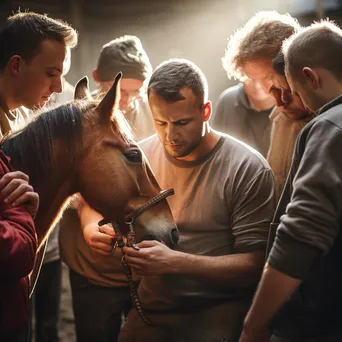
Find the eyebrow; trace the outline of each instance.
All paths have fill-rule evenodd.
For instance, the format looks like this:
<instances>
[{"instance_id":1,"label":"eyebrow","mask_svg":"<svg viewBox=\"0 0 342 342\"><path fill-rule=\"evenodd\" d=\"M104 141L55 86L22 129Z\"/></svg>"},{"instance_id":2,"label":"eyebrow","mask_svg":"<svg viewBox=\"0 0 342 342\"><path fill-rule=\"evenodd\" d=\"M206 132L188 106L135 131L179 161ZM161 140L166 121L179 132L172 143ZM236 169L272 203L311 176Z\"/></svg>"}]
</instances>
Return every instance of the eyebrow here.
<instances>
[{"instance_id":1,"label":"eyebrow","mask_svg":"<svg viewBox=\"0 0 342 342\"><path fill-rule=\"evenodd\" d=\"M49 70L53 69L61 73L62 73L62 69L61 71L59 68L52 66L48 66L50 67L46 67L46 69L51 69Z\"/></svg>"}]
</instances>

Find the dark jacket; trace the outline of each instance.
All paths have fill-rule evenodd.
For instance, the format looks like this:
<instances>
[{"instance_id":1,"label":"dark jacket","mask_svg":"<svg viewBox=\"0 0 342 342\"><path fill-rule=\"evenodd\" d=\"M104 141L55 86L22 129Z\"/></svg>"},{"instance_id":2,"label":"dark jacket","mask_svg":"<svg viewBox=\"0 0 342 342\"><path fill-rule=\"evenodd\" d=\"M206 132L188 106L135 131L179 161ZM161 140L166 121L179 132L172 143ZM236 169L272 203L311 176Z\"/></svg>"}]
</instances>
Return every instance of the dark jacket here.
<instances>
[{"instance_id":1,"label":"dark jacket","mask_svg":"<svg viewBox=\"0 0 342 342\"><path fill-rule=\"evenodd\" d=\"M11 341L15 340L16 334L21 331L29 321L29 288L28 275L32 270L37 247L37 239L33 220L29 213L24 206L11 207L0 201L0 341ZM0 153L0 178L12 169L7 158L1 150Z\"/></svg>"},{"instance_id":2,"label":"dark jacket","mask_svg":"<svg viewBox=\"0 0 342 342\"><path fill-rule=\"evenodd\" d=\"M267 262L276 269L292 277L303 280L302 284L294 294L278 313L273 322L273 330L276 335L290 339L302 341L306 338L325 337L341 334L342 342L342 270L341 265L342 257L342 96L324 106L319 112L318 116L305 126L298 137L293 158L291 170L275 215L273 226L278 226L274 242Z\"/></svg>"}]
</instances>

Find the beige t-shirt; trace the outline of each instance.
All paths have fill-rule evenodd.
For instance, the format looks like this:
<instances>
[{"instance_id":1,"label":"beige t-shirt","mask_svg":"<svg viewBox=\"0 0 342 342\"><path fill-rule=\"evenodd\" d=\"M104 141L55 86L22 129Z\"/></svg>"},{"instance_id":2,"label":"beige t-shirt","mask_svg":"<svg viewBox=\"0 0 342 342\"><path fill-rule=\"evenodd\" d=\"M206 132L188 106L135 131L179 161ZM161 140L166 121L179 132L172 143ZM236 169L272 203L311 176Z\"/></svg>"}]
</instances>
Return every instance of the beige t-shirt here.
<instances>
[{"instance_id":1,"label":"beige t-shirt","mask_svg":"<svg viewBox=\"0 0 342 342\"><path fill-rule=\"evenodd\" d=\"M60 226L59 243L61 259L74 271L85 277L91 282L97 285L102 286L115 287L128 286L128 282L121 261L121 249L118 248L111 256L102 256L93 252L84 239L77 211L73 209L68 209L63 213L63 218L60 222Z\"/></svg>"},{"instance_id":2,"label":"beige t-shirt","mask_svg":"<svg viewBox=\"0 0 342 342\"><path fill-rule=\"evenodd\" d=\"M286 181L292 163L292 159L294 148L298 134L306 124L314 117L313 115L299 120L293 120L289 118L282 112L275 108L270 115L270 120L273 120L272 126L270 147L267 156L267 160L275 176L276 188L276 199L279 199Z\"/></svg>"},{"instance_id":3,"label":"beige t-shirt","mask_svg":"<svg viewBox=\"0 0 342 342\"><path fill-rule=\"evenodd\" d=\"M130 124L134 134L136 141L139 141L148 137L155 134L155 129L153 120L149 105L146 97L141 97L135 101L135 106L133 110L125 114Z\"/></svg>"},{"instance_id":4,"label":"beige t-shirt","mask_svg":"<svg viewBox=\"0 0 342 342\"><path fill-rule=\"evenodd\" d=\"M211 256L219 256L237 253L242 253L260 249L265 249L271 220L275 210L274 189L274 179L272 171L266 161L258 152L230 136L222 135L216 145L209 154L194 162L179 161L167 155L156 134L140 143L141 147L145 153L155 174L157 180L162 189L174 188L176 194L167 198L180 233L178 249L183 252L200 255ZM187 308L209 303L213 300L221 300L245 296L246 292L238 288L214 284L181 275L144 276L139 287L139 291L142 304L146 309L161 310Z\"/></svg>"},{"instance_id":5,"label":"beige t-shirt","mask_svg":"<svg viewBox=\"0 0 342 342\"><path fill-rule=\"evenodd\" d=\"M0 138L2 138L7 134L12 131L18 130L18 129L22 128L29 119L29 116L28 111L21 107L16 109L12 111L7 110L5 106L0 104Z\"/></svg>"}]
</instances>

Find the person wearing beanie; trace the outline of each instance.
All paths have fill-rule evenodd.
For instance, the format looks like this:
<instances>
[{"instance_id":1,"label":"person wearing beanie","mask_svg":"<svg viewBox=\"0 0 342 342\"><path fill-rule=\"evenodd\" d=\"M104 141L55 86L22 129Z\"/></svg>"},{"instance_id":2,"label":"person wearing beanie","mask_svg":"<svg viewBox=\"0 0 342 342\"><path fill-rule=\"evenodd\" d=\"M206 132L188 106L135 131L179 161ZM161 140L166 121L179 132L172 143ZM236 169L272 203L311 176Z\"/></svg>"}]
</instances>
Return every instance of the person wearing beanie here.
<instances>
[{"instance_id":1,"label":"person wearing beanie","mask_svg":"<svg viewBox=\"0 0 342 342\"><path fill-rule=\"evenodd\" d=\"M99 228L98 223L102 218L100 214L89 207L80 197L78 203L74 203L73 207L64 212L60 225L59 245L61 258L70 270L69 276L72 293L72 301L75 320L76 333L78 342L108 341L116 341L124 318L132 307L127 278L121 263L121 255L119 249L110 253L110 257L96 254L88 245L84 237L84 232L95 227L99 233L114 234L113 228L106 225ZM123 75L121 82L121 95L119 108L125 115L131 125L135 138L139 140L154 134L154 126L147 100L147 89L145 85L149 80L152 71L152 67L139 39L134 36L123 36L109 42L102 47L96 68L93 73L94 80L98 83L98 88L91 94L99 100L109 90L117 73L121 71Z\"/></svg>"},{"instance_id":2,"label":"person wearing beanie","mask_svg":"<svg viewBox=\"0 0 342 342\"><path fill-rule=\"evenodd\" d=\"M119 106L120 110L123 111L131 126L136 140L141 140L155 133L154 125L146 97L146 85L152 73L152 66L139 38L135 36L127 35L115 39L103 45L98 60L96 69L93 72L93 79L97 82L98 87L93 94L99 97L103 96L110 88L117 73L121 71L124 74L120 84L121 90L121 96Z\"/></svg>"}]
</instances>

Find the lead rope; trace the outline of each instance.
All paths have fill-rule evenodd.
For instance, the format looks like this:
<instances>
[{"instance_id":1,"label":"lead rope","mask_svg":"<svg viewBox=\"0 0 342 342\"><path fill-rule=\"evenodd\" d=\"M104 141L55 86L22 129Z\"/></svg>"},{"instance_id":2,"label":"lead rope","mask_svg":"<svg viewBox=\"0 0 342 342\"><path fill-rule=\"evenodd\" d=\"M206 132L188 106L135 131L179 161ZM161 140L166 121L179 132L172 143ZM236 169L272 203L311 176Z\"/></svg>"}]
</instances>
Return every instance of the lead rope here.
<instances>
[{"instance_id":1,"label":"lead rope","mask_svg":"<svg viewBox=\"0 0 342 342\"><path fill-rule=\"evenodd\" d=\"M124 269L126 275L129 283L130 293L131 299L134 305L141 320L147 325L151 325L151 321L147 317L144 312L141 306L140 299L138 295L136 287L134 284L132 276L132 272L130 268L125 259L122 248L125 246L131 247L137 250L141 249L136 245L135 240L135 234L132 223L130 225L130 231L127 235L127 240L126 245L121 234L117 223L113 222L112 224L117 237L117 240L114 247L114 251L117 247L121 248L121 259Z\"/></svg>"}]
</instances>

